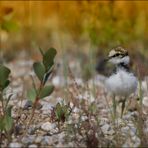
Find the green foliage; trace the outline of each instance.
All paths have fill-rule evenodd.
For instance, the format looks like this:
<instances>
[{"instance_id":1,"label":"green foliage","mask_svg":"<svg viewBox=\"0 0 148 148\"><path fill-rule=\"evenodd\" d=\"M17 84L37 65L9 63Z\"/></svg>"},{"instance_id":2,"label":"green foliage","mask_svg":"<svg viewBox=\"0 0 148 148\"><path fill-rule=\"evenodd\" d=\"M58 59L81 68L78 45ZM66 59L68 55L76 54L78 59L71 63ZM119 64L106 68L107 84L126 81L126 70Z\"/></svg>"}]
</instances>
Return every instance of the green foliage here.
<instances>
[{"instance_id":1,"label":"green foliage","mask_svg":"<svg viewBox=\"0 0 148 148\"><path fill-rule=\"evenodd\" d=\"M50 69L53 65L54 63L54 59L56 55L57 52L56 51L54 48L51 48L45 52L43 56L43 63L46 69L46 72L50 70Z\"/></svg>"},{"instance_id":2,"label":"green foliage","mask_svg":"<svg viewBox=\"0 0 148 148\"><path fill-rule=\"evenodd\" d=\"M139 77L139 85L138 94L140 102L139 100L140 104L141 108L142 106L143 97L142 88L142 82Z\"/></svg>"},{"instance_id":3,"label":"green foliage","mask_svg":"<svg viewBox=\"0 0 148 148\"><path fill-rule=\"evenodd\" d=\"M10 131L12 128L13 122L13 118L11 116L11 111L12 107L11 106L7 108L4 120L5 129L6 131Z\"/></svg>"},{"instance_id":4,"label":"green foliage","mask_svg":"<svg viewBox=\"0 0 148 148\"><path fill-rule=\"evenodd\" d=\"M70 107L67 105L65 105L61 103L62 104L58 103L57 104L55 108L55 117L58 122L65 122L66 119L67 121L67 119L70 114Z\"/></svg>"},{"instance_id":5,"label":"green foliage","mask_svg":"<svg viewBox=\"0 0 148 148\"><path fill-rule=\"evenodd\" d=\"M29 90L27 94L28 99L33 102L34 102L37 96L37 94L35 88L33 88Z\"/></svg>"},{"instance_id":6,"label":"green foliage","mask_svg":"<svg viewBox=\"0 0 148 148\"><path fill-rule=\"evenodd\" d=\"M37 87L34 80L32 77L33 83L33 88L29 90L27 94L28 98L28 99L34 103L31 117L29 121L29 126L31 122L34 115L34 112L36 108L36 106L39 100L44 98L48 96L53 92L54 88L54 86L52 85L48 85L46 86L47 81L52 72L52 68L54 65L54 59L56 55L57 52L56 51L54 48L50 48L44 53L42 49L40 47L39 49L42 56L42 61L40 62L36 62L33 64L33 68L34 72L38 78L40 82L40 85L38 86Z\"/></svg>"},{"instance_id":7,"label":"green foliage","mask_svg":"<svg viewBox=\"0 0 148 148\"><path fill-rule=\"evenodd\" d=\"M42 62L35 62L33 65L33 69L36 75L40 82L40 85L38 86L37 87L33 79L33 87L32 89L28 90L27 95L28 99L34 102L34 107L32 113L31 119L32 119L36 105L36 104L38 100L48 96L53 92L54 88L54 86L52 85L46 85L48 79L52 72L52 68L54 65L54 59L56 54L56 50L53 48L51 48L44 53L43 53L41 49L40 49L42 56ZM0 134L3 132L9 141L11 137L10 133L14 123L11 114L12 107L8 105L11 98L12 95L9 95L8 98L4 97L5 92L4 92L10 82L9 79L9 75L11 71L6 67L2 65L0 65L0 102L2 109L0 116ZM65 110L64 113L65 115Z\"/></svg>"},{"instance_id":8,"label":"green foliage","mask_svg":"<svg viewBox=\"0 0 148 148\"><path fill-rule=\"evenodd\" d=\"M9 84L9 82L8 78L11 71L6 67L2 65L0 65L0 90L2 90L6 88Z\"/></svg>"},{"instance_id":9,"label":"green foliage","mask_svg":"<svg viewBox=\"0 0 148 148\"><path fill-rule=\"evenodd\" d=\"M50 85L43 87L40 93L39 98L43 98L48 96L53 92L54 88L54 86Z\"/></svg>"},{"instance_id":10,"label":"green foliage","mask_svg":"<svg viewBox=\"0 0 148 148\"><path fill-rule=\"evenodd\" d=\"M4 118L2 115L0 118L0 131L3 131L5 127Z\"/></svg>"},{"instance_id":11,"label":"green foliage","mask_svg":"<svg viewBox=\"0 0 148 148\"><path fill-rule=\"evenodd\" d=\"M35 73L41 82L44 78L45 70L45 69L44 65L40 62L36 62L33 64L33 68Z\"/></svg>"},{"instance_id":12,"label":"green foliage","mask_svg":"<svg viewBox=\"0 0 148 148\"><path fill-rule=\"evenodd\" d=\"M27 94L29 101L30 99L33 103L34 102L38 99L41 99L48 96L53 92L54 88L52 85L50 85L46 86L46 83L48 79L52 72L52 69L51 69L54 65L54 59L56 55L56 49L52 48L50 48L44 53L42 49L40 47L39 49L42 56L42 61L40 62L36 62L33 64L33 68L34 72L38 78L40 82L40 86L37 88L34 83L32 90L31 88L30 90L29 90Z\"/></svg>"},{"instance_id":13,"label":"green foliage","mask_svg":"<svg viewBox=\"0 0 148 148\"><path fill-rule=\"evenodd\" d=\"M0 132L4 132L6 135L6 137L10 137L9 134L10 130L12 129L13 123L13 119L11 115L11 111L12 107L10 105L9 107L9 102L11 98L12 95L11 94L8 98L4 98L3 94L4 92L4 88L5 90L8 85L9 85L10 81L8 80L10 72L11 72L8 68L2 65L0 65L0 102L2 105L2 113L0 117Z\"/></svg>"}]
</instances>

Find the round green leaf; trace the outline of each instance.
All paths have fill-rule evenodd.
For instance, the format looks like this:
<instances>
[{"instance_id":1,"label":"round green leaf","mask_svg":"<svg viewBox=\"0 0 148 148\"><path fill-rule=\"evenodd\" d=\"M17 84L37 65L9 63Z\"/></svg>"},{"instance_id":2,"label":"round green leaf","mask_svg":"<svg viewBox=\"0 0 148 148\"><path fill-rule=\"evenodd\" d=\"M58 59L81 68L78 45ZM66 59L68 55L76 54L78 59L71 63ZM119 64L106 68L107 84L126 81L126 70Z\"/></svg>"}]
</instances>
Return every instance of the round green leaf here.
<instances>
[{"instance_id":1,"label":"round green leaf","mask_svg":"<svg viewBox=\"0 0 148 148\"><path fill-rule=\"evenodd\" d=\"M55 50L57 49L51 48L47 50L43 56L43 63L46 69L47 72L50 68L51 68L54 63L54 59L56 55L57 51Z\"/></svg>"},{"instance_id":2,"label":"round green leaf","mask_svg":"<svg viewBox=\"0 0 148 148\"><path fill-rule=\"evenodd\" d=\"M6 67L2 65L0 65L0 87L4 87L6 85L7 87L6 82L7 81L9 80L7 80L11 71Z\"/></svg>"},{"instance_id":3,"label":"round green leaf","mask_svg":"<svg viewBox=\"0 0 148 148\"><path fill-rule=\"evenodd\" d=\"M35 89L33 88L29 90L27 94L28 99L33 102L35 101L37 94Z\"/></svg>"},{"instance_id":4,"label":"round green leaf","mask_svg":"<svg viewBox=\"0 0 148 148\"><path fill-rule=\"evenodd\" d=\"M55 87L51 85L47 85L49 86L46 86L42 89L40 93L39 98L43 98L48 96L53 92L54 88Z\"/></svg>"},{"instance_id":5,"label":"round green leaf","mask_svg":"<svg viewBox=\"0 0 148 148\"><path fill-rule=\"evenodd\" d=\"M41 82L43 80L45 72L45 68L43 64L40 62L36 62L33 64L33 68L35 73Z\"/></svg>"},{"instance_id":6,"label":"round green leaf","mask_svg":"<svg viewBox=\"0 0 148 148\"><path fill-rule=\"evenodd\" d=\"M9 79L8 81L7 79L5 83L2 87L2 89L5 89L10 83Z\"/></svg>"}]
</instances>

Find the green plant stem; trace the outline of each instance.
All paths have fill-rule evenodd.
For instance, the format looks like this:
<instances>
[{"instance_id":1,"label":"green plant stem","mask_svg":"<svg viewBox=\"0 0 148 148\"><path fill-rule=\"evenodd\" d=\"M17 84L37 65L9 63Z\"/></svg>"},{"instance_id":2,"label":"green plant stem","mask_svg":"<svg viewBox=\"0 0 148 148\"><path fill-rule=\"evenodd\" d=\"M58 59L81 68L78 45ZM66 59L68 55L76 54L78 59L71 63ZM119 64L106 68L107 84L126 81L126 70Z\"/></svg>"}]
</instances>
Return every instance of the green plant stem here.
<instances>
[{"instance_id":1,"label":"green plant stem","mask_svg":"<svg viewBox=\"0 0 148 148\"><path fill-rule=\"evenodd\" d=\"M34 104L33 103L33 108L29 122L29 126L31 123L31 122L33 119L36 107L38 103L38 100L40 99L36 98Z\"/></svg>"},{"instance_id":2,"label":"green plant stem","mask_svg":"<svg viewBox=\"0 0 148 148\"><path fill-rule=\"evenodd\" d=\"M109 102L106 96L106 94L104 94L107 105L108 109L109 107L110 112L110 116L113 117L113 113L110 105L109 106Z\"/></svg>"},{"instance_id":3,"label":"green plant stem","mask_svg":"<svg viewBox=\"0 0 148 148\"><path fill-rule=\"evenodd\" d=\"M60 121L58 121L58 127L59 133L61 130L60 125Z\"/></svg>"},{"instance_id":4,"label":"green plant stem","mask_svg":"<svg viewBox=\"0 0 148 148\"><path fill-rule=\"evenodd\" d=\"M31 74L32 84L35 89L37 94L37 89L35 83L35 82L32 75Z\"/></svg>"},{"instance_id":5,"label":"green plant stem","mask_svg":"<svg viewBox=\"0 0 148 148\"><path fill-rule=\"evenodd\" d=\"M39 97L41 91L44 85L43 86L43 82L42 81L39 87L39 92L36 97L35 100L35 102L33 104L33 108L29 122L27 127L29 127L33 119L36 107L40 98Z\"/></svg>"},{"instance_id":6,"label":"green plant stem","mask_svg":"<svg viewBox=\"0 0 148 148\"><path fill-rule=\"evenodd\" d=\"M7 109L9 101L10 101L12 94L11 94L6 101L5 105L5 109Z\"/></svg>"},{"instance_id":7,"label":"green plant stem","mask_svg":"<svg viewBox=\"0 0 148 148\"><path fill-rule=\"evenodd\" d=\"M4 116L5 114L5 109L3 96L1 91L0 93L0 98L2 106L2 111Z\"/></svg>"},{"instance_id":8,"label":"green plant stem","mask_svg":"<svg viewBox=\"0 0 148 148\"><path fill-rule=\"evenodd\" d=\"M139 95L140 105L142 109L142 98L143 100L142 91L142 83L140 79L139 80Z\"/></svg>"}]
</instances>

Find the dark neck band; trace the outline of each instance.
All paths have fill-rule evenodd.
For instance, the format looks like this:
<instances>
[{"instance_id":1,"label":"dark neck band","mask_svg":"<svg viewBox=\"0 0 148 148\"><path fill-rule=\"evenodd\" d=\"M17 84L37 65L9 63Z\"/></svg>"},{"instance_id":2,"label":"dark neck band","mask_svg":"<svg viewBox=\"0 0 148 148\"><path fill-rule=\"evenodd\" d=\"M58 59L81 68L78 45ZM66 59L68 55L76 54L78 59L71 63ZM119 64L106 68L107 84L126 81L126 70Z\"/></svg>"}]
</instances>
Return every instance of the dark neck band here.
<instances>
[{"instance_id":1,"label":"dark neck band","mask_svg":"<svg viewBox=\"0 0 148 148\"><path fill-rule=\"evenodd\" d=\"M117 68L122 68L126 70L126 71L130 71L129 65L128 65L124 63L119 63L117 66Z\"/></svg>"}]
</instances>

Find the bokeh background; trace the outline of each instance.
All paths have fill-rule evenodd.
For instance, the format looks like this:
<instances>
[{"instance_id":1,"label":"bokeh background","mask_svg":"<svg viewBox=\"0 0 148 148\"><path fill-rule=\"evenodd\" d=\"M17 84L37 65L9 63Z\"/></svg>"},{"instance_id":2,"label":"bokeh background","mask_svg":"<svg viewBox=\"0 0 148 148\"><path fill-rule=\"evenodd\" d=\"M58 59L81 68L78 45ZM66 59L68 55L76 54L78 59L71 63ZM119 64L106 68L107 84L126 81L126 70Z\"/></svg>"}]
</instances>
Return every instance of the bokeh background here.
<instances>
[{"instance_id":1,"label":"bokeh background","mask_svg":"<svg viewBox=\"0 0 148 148\"><path fill-rule=\"evenodd\" d=\"M50 47L55 47L58 51L59 54L71 53L77 55L81 53L85 53L87 55L91 55L91 54L97 58L101 57L107 54L108 51L115 46L120 45L126 47L129 51L131 55L140 66L138 67L144 67L144 72L147 66L148 50L148 1L117 1L113 0L107 1L91 1L93 0L67 1L62 0L56 1L27 1L0 1L0 41L1 45L0 50L3 51L3 55L9 59L11 59L15 54L23 50L30 53L35 53L39 47L46 49Z\"/></svg>"}]
</instances>

